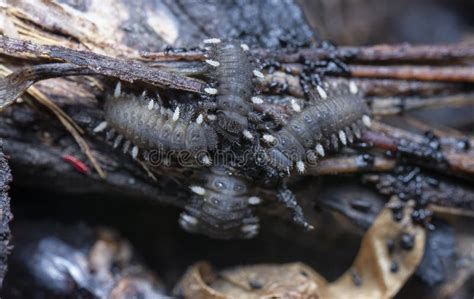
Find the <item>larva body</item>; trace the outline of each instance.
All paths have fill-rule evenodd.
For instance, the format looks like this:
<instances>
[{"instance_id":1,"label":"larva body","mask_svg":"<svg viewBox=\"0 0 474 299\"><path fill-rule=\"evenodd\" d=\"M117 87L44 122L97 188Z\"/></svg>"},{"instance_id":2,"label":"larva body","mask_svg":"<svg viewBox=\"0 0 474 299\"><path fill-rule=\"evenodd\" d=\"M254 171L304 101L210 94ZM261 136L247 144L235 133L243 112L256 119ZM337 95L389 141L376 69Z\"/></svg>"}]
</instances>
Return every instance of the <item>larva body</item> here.
<instances>
[{"instance_id":1,"label":"larva body","mask_svg":"<svg viewBox=\"0 0 474 299\"><path fill-rule=\"evenodd\" d=\"M211 77L217 81L217 125L220 130L235 136L239 135L249 127L248 117L249 113L253 110L249 100L254 90L252 66L248 56L243 49L242 45L235 43L221 43L214 45L211 54Z\"/></svg>"},{"instance_id":2,"label":"larva body","mask_svg":"<svg viewBox=\"0 0 474 299\"><path fill-rule=\"evenodd\" d=\"M353 142L354 138L360 138L362 132L366 126L370 125L369 110L366 104L362 98L354 93L348 91L350 90L341 86L336 90L321 91L318 98L314 93L310 94L311 99L315 103L302 110L302 112L296 115L279 131L271 137L276 141L276 144L267 150L271 164L278 169L283 170L290 170L295 162L298 170L303 173L305 162L311 162L318 156L325 156L325 150L338 150L340 145L344 146Z\"/></svg>"},{"instance_id":3,"label":"larva body","mask_svg":"<svg viewBox=\"0 0 474 299\"><path fill-rule=\"evenodd\" d=\"M105 105L105 116L107 125L130 142L141 148L149 150L156 149L179 152L188 151L193 154L204 153L217 147L217 137L215 131L209 126L202 121L202 115L195 120L195 115L191 109L186 110L182 107L176 107L174 111L161 107L151 98L142 95L138 97L134 95L121 93L107 99Z\"/></svg>"},{"instance_id":4,"label":"larva body","mask_svg":"<svg viewBox=\"0 0 474 299\"><path fill-rule=\"evenodd\" d=\"M210 237L223 239L236 238L250 238L256 235L259 227L258 218L254 217L251 210L250 205L260 203L259 197L249 196L249 191L248 183L243 178L221 166L216 166L211 169L211 171L204 176L204 182L202 186L191 186L191 190L196 194L181 215L179 222L182 228L189 232L200 233L204 234Z\"/></svg>"}]
</instances>

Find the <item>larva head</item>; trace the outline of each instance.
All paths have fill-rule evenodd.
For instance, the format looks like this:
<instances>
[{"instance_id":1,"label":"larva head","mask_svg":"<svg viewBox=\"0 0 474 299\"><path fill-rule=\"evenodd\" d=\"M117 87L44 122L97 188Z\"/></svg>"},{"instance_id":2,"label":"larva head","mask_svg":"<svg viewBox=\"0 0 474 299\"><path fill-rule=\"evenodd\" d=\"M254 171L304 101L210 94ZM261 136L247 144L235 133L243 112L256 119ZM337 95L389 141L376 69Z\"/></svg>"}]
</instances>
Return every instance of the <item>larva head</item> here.
<instances>
[{"instance_id":1,"label":"larva head","mask_svg":"<svg viewBox=\"0 0 474 299\"><path fill-rule=\"evenodd\" d=\"M296 137L289 131L285 127L276 134L276 143L275 148L276 148L287 156L290 160L295 161L301 160L305 154L305 149Z\"/></svg>"},{"instance_id":2,"label":"larva head","mask_svg":"<svg viewBox=\"0 0 474 299\"><path fill-rule=\"evenodd\" d=\"M286 171L292 168L293 164L293 161L277 148L276 147L272 147L267 150L266 155L268 158L268 163L273 167L280 171Z\"/></svg>"},{"instance_id":3,"label":"larva head","mask_svg":"<svg viewBox=\"0 0 474 299\"><path fill-rule=\"evenodd\" d=\"M248 128L248 121L247 117L232 111L219 111L217 114L217 125L223 130L233 135L237 135L244 131L244 130Z\"/></svg>"},{"instance_id":4,"label":"larva head","mask_svg":"<svg viewBox=\"0 0 474 299\"><path fill-rule=\"evenodd\" d=\"M248 121L247 116L251 109L250 105L243 100L240 96L236 95L226 95L224 96L219 96L217 100L217 107L218 111L217 116L217 125L223 130L234 135L239 134L244 130L248 128Z\"/></svg>"}]
</instances>

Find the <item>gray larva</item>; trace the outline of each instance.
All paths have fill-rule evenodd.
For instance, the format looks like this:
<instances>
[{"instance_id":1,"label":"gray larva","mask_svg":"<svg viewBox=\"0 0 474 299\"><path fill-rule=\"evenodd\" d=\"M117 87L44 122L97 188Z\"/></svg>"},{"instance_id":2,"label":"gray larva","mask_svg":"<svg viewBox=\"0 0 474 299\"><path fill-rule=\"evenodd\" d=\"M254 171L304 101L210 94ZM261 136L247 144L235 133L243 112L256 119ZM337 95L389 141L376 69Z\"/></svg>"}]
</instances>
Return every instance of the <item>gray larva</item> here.
<instances>
[{"instance_id":1,"label":"gray larva","mask_svg":"<svg viewBox=\"0 0 474 299\"><path fill-rule=\"evenodd\" d=\"M267 151L271 165L279 169L289 171L295 163L298 172L304 172L305 164L309 157L324 156L327 150L338 150L340 146L344 146L353 142L355 138L360 138L361 134L365 127L370 125L369 109L363 99L349 90L344 84L325 91L323 96L310 93L310 99L314 102L292 118L289 123L280 130L272 135L264 135L264 141L273 144Z\"/></svg>"},{"instance_id":2,"label":"gray larva","mask_svg":"<svg viewBox=\"0 0 474 299\"><path fill-rule=\"evenodd\" d=\"M255 236L258 232L259 227L258 220L253 214L249 205L260 204L260 199L249 194L249 185L243 178L221 166L215 166L205 176L204 182L202 186L197 185L191 186L191 190L195 194L190 203L186 206L185 211L181 214L179 222L182 227L189 232L201 233L211 237L224 239L231 238L250 238Z\"/></svg>"},{"instance_id":3,"label":"gray larva","mask_svg":"<svg viewBox=\"0 0 474 299\"><path fill-rule=\"evenodd\" d=\"M117 134L115 141L115 147L119 145L123 139L126 140L140 148L149 150L156 149L179 152L188 151L195 155L213 150L217 147L217 137L213 128L203 122L202 116L196 115L192 109L186 109L182 106L177 106L172 110L163 108L155 99L148 97L144 94L138 97L132 94L126 94L121 92L120 87L115 90L114 96L107 97L105 105L105 117L108 127L112 128ZM132 148L132 155L136 156L138 149ZM102 129L106 125L100 124L97 129Z\"/></svg>"}]
</instances>

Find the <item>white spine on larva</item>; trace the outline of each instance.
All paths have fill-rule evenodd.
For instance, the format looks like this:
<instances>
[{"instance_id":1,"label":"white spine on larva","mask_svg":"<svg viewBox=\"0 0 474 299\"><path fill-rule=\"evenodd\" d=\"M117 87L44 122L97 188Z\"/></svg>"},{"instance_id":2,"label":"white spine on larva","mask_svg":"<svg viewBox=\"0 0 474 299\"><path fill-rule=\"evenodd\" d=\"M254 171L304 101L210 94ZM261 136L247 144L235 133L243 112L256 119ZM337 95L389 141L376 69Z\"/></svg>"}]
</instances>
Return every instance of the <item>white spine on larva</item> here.
<instances>
[{"instance_id":1,"label":"white spine on larva","mask_svg":"<svg viewBox=\"0 0 474 299\"><path fill-rule=\"evenodd\" d=\"M116 98L120 96L121 94L121 83L122 82L118 81L115 87L114 92L114 97Z\"/></svg>"},{"instance_id":2,"label":"white spine on larva","mask_svg":"<svg viewBox=\"0 0 474 299\"><path fill-rule=\"evenodd\" d=\"M248 198L248 203L251 205L257 205L261 203L261 198L260 198L256 196L252 196Z\"/></svg>"},{"instance_id":3,"label":"white spine on larva","mask_svg":"<svg viewBox=\"0 0 474 299\"><path fill-rule=\"evenodd\" d=\"M254 138L251 132L246 129L244 130L243 131L243 135L246 139L250 140L254 140L252 139Z\"/></svg>"},{"instance_id":4,"label":"white spine on larva","mask_svg":"<svg viewBox=\"0 0 474 299\"><path fill-rule=\"evenodd\" d=\"M208 59L204 61L206 62L206 63L214 67L219 67L220 65L219 61Z\"/></svg>"},{"instance_id":5,"label":"white spine on larva","mask_svg":"<svg viewBox=\"0 0 474 299\"><path fill-rule=\"evenodd\" d=\"M203 90L208 94L213 95L217 94L218 90L214 88L210 87L208 87Z\"/></svg>"},{"instance_id":6,"label":"white spine on larva","mask_svg":"<svg viewBox=\"0 0 474 299\"><path fill-rule=\"evenodd\" d=\"M318 92L318 93L322 99L327 99L327 97L328 97L326 92L321 86L317 85L316 88Z\"/></svg>"},{"instance_id":7,"label":"white spine on larva","mask_svg":"<svg viewBox=\"0 0 474 299\"><path fill-rule=\"evenodd\" d=\"M113 148L117 148L120 144L123 139L123 136L122 135L118 135L114 141Z\"/></svg>"},{"instance_id":8,"label":"white spine on larva","mask_svg":"<svg viewBox=\"0 0 474 299\"><path fill-rule=\"evenodd\" d=\"M182 220L183 220L191 225L195 226L198 222L198 220L196 218L185 213L182 213L181 216Z\"/></svg>"},{"instance_id":9,"label":"white spine on larva","mask_svg":"<svg viewBox=\"0 0 474 299\"><path fill-rule=\"evenodd\" d=\"M357 94L358 92L358 88L355 82L351 81L350 81L349 85L349 89L352 94Z\"/></svg>"},{"instance_id":10,"label":"white spine on larva","mask_svg":"<svg viewBox=\"0 0 474 299\"><path fill-rule=\"evenodd\" d=\"M268 134L264 134L262 137L263 141L269 144L271 144L275 142L276 138L272 135Z\"/></svg>"},{"instance_id":11,"label":"white spine on larva","mask_svg":"<svg viewBox=\"0 0 474 299\"><path fill-rule=\"evenodd\" d=\"M136 159L138 155L139 149L136 145L132 148L131 154L134 160L135 159Z\"/></svg>"},{"instance_id":12,"label":"white spine on larva","mask_svg":"<svg viewBox=\"0 0 474 299\"><path fill-rule=\"evenodd\" d=\"M191 185L193 186L190 186L191 191L197 194L202 196L206 194L206 190L203 187L195 185Z\"/></svg>"},{"instance_id":13,"label":"white spine on larva","mask_svg":"<svg viewBox=\"0 0 474 299\"><path fill-rule=\"evenodd\" d=\"M258 70L254 69L256 70L253 70L253 75L259 79L264 79L264 77L263 73Z\"/></svg>"},{"instance_id":14,"label":"white spine on larva","mask_svg":"<svg viewBox=\"0 0 474 299\"><path fill-rule=\"evenodd\" d=\"M151 99L148 104L148 110L152 111L151 110L153 109L154 105L154 101L155 100Z\"/></svg>"},{"instance_id":15,"label":"white spine on larva","mask_svg":"<svg viewBox=\"0 0 474 299\"><path fill-rule=\"evenodd\" d=\"M212 165L211 158L210 160L209 156L205 155L205 157L204 155L201 162L205 165L208 166Z\"/></svg>"},{"instance_id":16,"label":"white spine on larva","mask_svg":"<svg viewBox=\"0 0 474 299\"><path fill-rule=\"evenodd\" d=\"M180 114L180 109L178 105L175 110L172 117L172 119L175 123L179 118Z\"/></svg>"},{"instance_id":17,"label":"white spine on larva","mask_svg":"<svg viewBox=\"0 0 474 299\"><path fill-rule=\"evenodd\" d=\"M206 44L217 44L221 43L221 40L217 38L211 38L203 40L203 43Z\"/></svg>"},{"instance_id":18,"label":"white spine on larva","mask_svg":"<svg viewBox=\"0 0 474 299\"><path fill-rule=\"evenodd\" d=\"M203 115L201 114L200 113L196 119L196 123L198 124L202 124L203 122Z\"/></svg>"},{"instance_id":19,"label":"white spine on larva","mask_svg":"<svg viewBox=\"0 0 474 299\"><path fill-rule=\"evenodd\" d=\"M299 104L297 103L295 99L291 99L291 105L292 109L296 112L301 112L301 108Z\"/></svg>"},{"instance_id":20,"label":"white spine on larva","mask_svg":"<svg viewBox=\"0 0 474 299\"><path fill-rule=\"evenodd\" d=\"M300 173L301 174L305 172L305 165L303 161L298 161L296 162L296 166L298 173Z\"/></svg>"},{"instance_id":21,"label":"white spine on larva","mask_svg":"<svg viewBox=\"0 0 474 299\"><path fill-rule=\"evenodd\" d=\"M100 132L106 129L108 124L106 121L104 121L102 122L93 129L93 132L96 133Z\"/></svg>"},{"instance_id":22,"label":"white spine on larva","mask_svg":"<svg viewBox=\"0 0 474 299\"><path fill-rule=\"evenodd\" d=\"M243 43L243 44L240 45L240 47L241 47L243 51L248 51L249 50L249 46L248 45Z\"/></svg>"},{"instance_id":23,"label":"white spine on larva","mask_svg":"<svg viewBox=\"0 0 474 299\"><path fill-rule=\"evenodd\" d=\"M242 226L242 229L241 227L242 232L252 232L256 231L259 227L259 225L257 224L249 224Z\"/></svg>"},{"instance_id":24,"label":"white spine on larva","mask_svg":"<svg viewBox=\"0 0 474 299\"><path fill-rule=\"evenodd\" d=\"M318 143L315 148L318 154L322 157L326 156L325 155L324 147L319 143Z\"/></svg>"},{"instance_id":25,"label":"white spine on larva","mask_svg":"<svg viewBox=\"0 0 474 299\"><path fill-rule=\"evenodd\" d=\"M255 97L251 97L251 99L252 103L257 104L262 104L263 102L263 101L260 97L254 96Z\"/></svg>"},{"instance_id":26,"label":"white spine on larva","mask_svg":"<svg viewBox=\"0 0 474 299\"><path fill-rule=\"evenodd\" d=\"M347 145L347 138L345 134L341 129L338 133L339 134L339 138L341 142L343 145Z\"/></svg>"},{"instance_id":27,"label":"white spine on larva","mask_svg":"<svg viewBox=\"0 0 474 299\"><path fill-rule=\"evenodd\" d=\"M215 121L217 119L216 115L212 114L208 114L207 117L208 120L211 121Z\"/></svg>"},{"instance_id":28,"label":"white spine on larva","mask_svg":"<svg viewBox=\"0 0 474 299\"><path fill-rule=\"evenodd\" d=\"M371 125L371 120L369 116L367 115L363 115L362 118L362 122L363 122L365 126L370 127Z\"/></svg>"}]
</instances>

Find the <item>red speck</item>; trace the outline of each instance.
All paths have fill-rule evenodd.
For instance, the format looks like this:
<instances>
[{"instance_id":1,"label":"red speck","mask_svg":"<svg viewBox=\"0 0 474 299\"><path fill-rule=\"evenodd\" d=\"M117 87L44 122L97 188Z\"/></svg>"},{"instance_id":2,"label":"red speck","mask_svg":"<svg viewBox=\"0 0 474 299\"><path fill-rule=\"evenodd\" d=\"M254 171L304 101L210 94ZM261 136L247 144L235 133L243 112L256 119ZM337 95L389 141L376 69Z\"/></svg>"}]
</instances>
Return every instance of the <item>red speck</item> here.
<instances>
[{"instance_id":1,"label":"red speck","mask_svg":"<svg viewBox=\"0 0 474 299\"><path fill-rule=\"evenodd\" d=\"M83 174L85 174L89 172L89 168L86 164L75 157L70 155L65 155L61 158L67 162L79 172Z\"/></svg>"}]
</instances>

